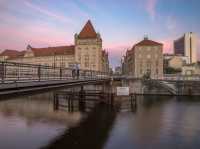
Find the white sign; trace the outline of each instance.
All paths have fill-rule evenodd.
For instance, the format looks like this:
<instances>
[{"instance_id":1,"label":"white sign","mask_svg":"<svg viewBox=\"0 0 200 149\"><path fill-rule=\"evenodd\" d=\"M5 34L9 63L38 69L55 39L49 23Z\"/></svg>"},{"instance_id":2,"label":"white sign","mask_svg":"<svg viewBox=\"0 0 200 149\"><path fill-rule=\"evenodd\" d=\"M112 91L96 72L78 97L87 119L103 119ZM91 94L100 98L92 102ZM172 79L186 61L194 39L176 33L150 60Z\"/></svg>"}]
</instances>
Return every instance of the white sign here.
<instances>
[{"instance_id":1,"label":"white sign","mask_svg":"<svg viewBox=\"0 0 200 149\"><path fill-rule=\"evenodd\" d=\"M128 96L129 94L129 87L117 87L117 96Z\"/></svg>"}]
</instances>

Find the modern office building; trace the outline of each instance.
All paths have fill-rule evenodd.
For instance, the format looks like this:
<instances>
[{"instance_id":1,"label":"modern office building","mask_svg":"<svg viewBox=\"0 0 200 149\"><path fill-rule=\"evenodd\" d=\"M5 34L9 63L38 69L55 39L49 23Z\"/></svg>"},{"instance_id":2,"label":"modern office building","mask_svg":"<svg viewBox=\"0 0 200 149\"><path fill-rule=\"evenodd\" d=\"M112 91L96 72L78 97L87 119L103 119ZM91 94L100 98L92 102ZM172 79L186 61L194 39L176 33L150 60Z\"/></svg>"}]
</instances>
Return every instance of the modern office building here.
<instances>
[{"instance_id":1,"label":"modern office building","mask_svg":"<svg viewBox=\"0 0 200 149\"><path fill-rule=\"evenodd\" d=\"M195 33L191 32L187 33L185 33L183 37L181 37L178 39L174 41L174 54L176 55L180 55L185 56L189 58L189 63L196 63L197 61L197 37Z\"/></svg>"}]
</instances>

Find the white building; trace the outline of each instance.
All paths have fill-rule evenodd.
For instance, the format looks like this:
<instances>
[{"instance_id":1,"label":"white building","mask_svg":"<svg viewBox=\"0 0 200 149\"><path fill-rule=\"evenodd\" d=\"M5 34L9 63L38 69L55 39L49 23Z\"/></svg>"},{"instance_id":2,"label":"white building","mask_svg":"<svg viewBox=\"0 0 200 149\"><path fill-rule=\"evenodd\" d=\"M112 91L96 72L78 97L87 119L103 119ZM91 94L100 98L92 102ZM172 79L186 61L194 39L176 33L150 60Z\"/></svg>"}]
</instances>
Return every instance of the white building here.
<instances>
[{"instance_id":1,"label":"white building","mask_svg":"<svg viewBox=\"0 0 200 149\"><path fill-rule=\"evenodd\" d=\"M195 33L191 32L187 33L185 33L184 36L174 41L174 54L176 55L180 55L184 56L189 57L189 63L196 63L197 61L197 35Z\"/></svg>"},{"instance_id":2,"label":"white building","mask_svg":"<svg viewBox=\"0 0 200 149\"><path fill-rule=\"evenodd\" d=\"M189 64L182 67L182 75L200 75L200 64L198 61L197 63Z\"/></svg>"},{"instance_id":3,"label":"white building","mask_svg":"<svg viewBox=\"0 0 200 149\"><path fill-rule=\"evenodd\" d=\"M180 55L166 54L163 55L164 57L163 56L164 60L164 69L169 67L172 68L177 69L181 69L183 65L189 64L189 57Z\"/></svg>"}]
</instances>

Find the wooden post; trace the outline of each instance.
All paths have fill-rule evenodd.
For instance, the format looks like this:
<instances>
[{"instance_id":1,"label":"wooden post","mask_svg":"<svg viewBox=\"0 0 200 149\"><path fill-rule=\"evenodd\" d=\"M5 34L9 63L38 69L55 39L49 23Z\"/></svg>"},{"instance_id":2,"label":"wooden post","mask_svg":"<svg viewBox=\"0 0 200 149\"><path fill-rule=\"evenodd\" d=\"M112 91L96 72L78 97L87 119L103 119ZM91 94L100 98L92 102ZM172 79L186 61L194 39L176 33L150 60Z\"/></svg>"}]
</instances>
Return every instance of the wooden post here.
<instances>
[{"instance_id":1,"label":"wooden post","mask_svg":"<svg viewBox=\"0 0 200 149\"><path fill-rule=\"evenodd\" d=\"M111 93L111 96L110 103L112 107L114 104L114 93Z\"/></svg>"},{"instance_id":2,"label":"wooden post","mask_svg":"<svg viewBox=\"0 0 200 149\"><path fill-rule=\"evenodd\" d=\"M68 110L70 113L71 109L70 100L70 95L67 96L68 104Z\"/></svg>"},{"instance_id":3,"label":"wooden post","mask_svg":"<svg viewBox=\"0 0 200 149\"><path fill-rule=\"evenodd\" d=\"M70 99L71 111L69 112L73 112L74 110L73 98Z\"/></svg>"},{"instance_id":4,"label":"wooden post","mask_svg":"<svg viewBox=\"0 0 200 149\"><path fill-rule=\"evenodd\" d=\"M58 110L59 108L59 99L57 94L54 94L54 110Z\"/></svg>"},{"instance_id":5,"label":"wooden post","mask_svg":"<svg viewBox=\"0 0 200 149\"><path fill-rule=\"evenodd\" d=\"M85 93L84 88L85 87L81 86L81 89L79 93L79 110L84 112L85 110Z\"/></svg>"}]
</instances>

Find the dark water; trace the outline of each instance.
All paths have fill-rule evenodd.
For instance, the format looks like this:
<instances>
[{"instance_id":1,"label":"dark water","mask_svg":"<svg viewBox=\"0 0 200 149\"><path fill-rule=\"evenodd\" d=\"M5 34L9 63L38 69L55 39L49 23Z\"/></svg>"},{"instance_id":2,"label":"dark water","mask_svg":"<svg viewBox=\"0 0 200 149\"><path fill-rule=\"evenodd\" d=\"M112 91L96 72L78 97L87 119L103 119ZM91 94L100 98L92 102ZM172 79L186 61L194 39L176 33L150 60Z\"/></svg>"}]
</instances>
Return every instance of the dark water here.
<instances>
[{"instance_id":1,"label":"dark water","mask_svg":"<svg viewBox=\"0 0 200 149\"><path fill-rule=\"evenodd\" d=\"M53 107L53 92L49 92L45 93L40 93L29 96L16 97L11 100L6 100L0 101L0 149L26 149L49 148L67 148L71 149L75 148L100 149L130 149L137 148L142 149L157 148L172 149L193 148L200 149L200 98L193 99L189 97L182 97L178 99L174 97L138 96L137 99L137 107L133 110L131 110L128 104L123 102L120 109L113 109L104 105L99 104L95 106L92 103L92 108L87 112L79 112L79 110L74 110L74 112L69 112L65 109L57 110L55 111Z\"/></svg>"}]
</instances>

